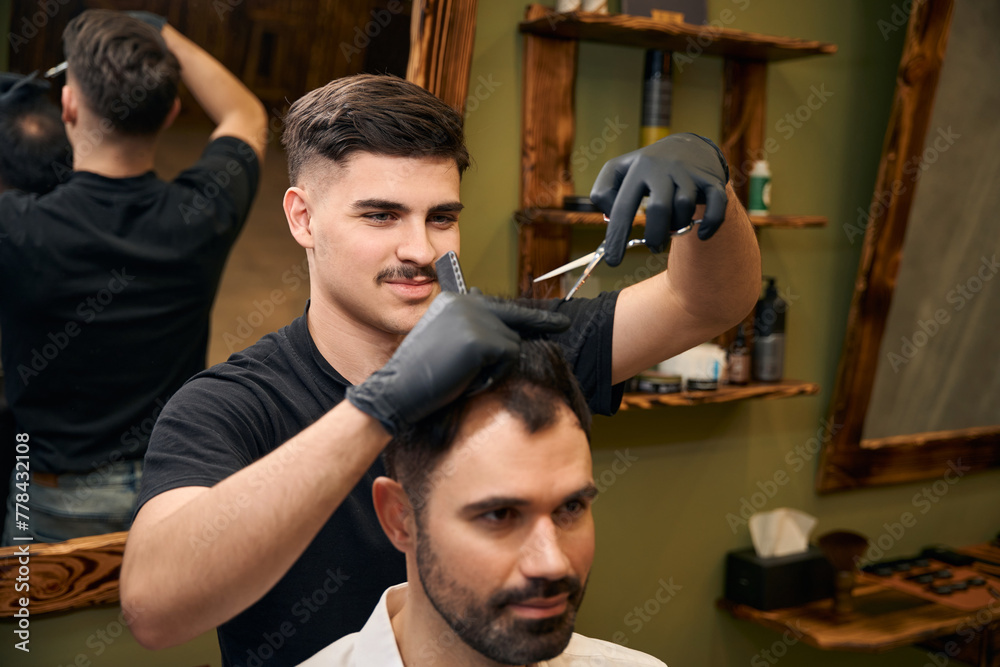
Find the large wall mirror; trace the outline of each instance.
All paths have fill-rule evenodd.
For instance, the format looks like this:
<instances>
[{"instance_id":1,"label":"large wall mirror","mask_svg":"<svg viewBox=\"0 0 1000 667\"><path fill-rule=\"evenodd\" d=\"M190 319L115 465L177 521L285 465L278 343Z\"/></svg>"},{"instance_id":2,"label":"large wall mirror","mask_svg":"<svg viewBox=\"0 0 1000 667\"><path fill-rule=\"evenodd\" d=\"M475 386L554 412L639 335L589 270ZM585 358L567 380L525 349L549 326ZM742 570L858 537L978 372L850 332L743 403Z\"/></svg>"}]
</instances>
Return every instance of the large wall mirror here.
<instances>
[{"instance_id":1,"label":"large wall mirror","mask_svg":"<svg viewBox=\"0 0 1000 667\"><path fill-rule=\"evenodd\" d=\"M37 69L44 70L62 61L61 32L71 18L87 8L152 11L162 16L234 72L269 108L280 109L306 92L337 78L361 72L390 73L415 81L459 109L464 104L475 26L476 0L184 0L60 0L58 10L51 17L40 11L36 0L13 0L10 4L11 39L7 45L10 71L27 73Z\"/></svg>"},{"instance_id":2,"label":"large wall mirror","mask_svg":"<svg viewBox=\"0 0 1000 667\"><path fill-rule=\"evenodd\" d=\"M477 0L184 0L60 0L56 14L35 22L44 26L26 32L24 40L7 40L9 70L22 73L47 69L62 61L61 31L72 17L87 8L144 9L160 14L240 77L273 114L280 115L291 101L333 79L360 72L386 72L405 77L427 89L461 112L466 99L475 33ZM48 545L32 544L32 613L59 611L100 603L112 603L118 600L118 574L127 533L112 533ZM35 0L16 0L2 6L16 35L41 11ZM11 582L18 569L16 547L0 549L0 583ZM0 585L0 616L11 616L19 607L13 585ZM182 97L182 107L197 109L195 102L186 103ZM10 473L0 470L5 485ZM277 172L284 174L284 165L277 165ZM221 291L215 308L226 295ZM274 279L281 281L280 269ZM13 455L3 458L13 463Z\"/></svg>"},{"instance_id":3,"label":"large wall mirror","mask_svg":"<svg viewBox=\"0 0 1000 667\"><path fill-rule=\"evenodd\" d=\"M818 470L817 489L822 492L940 477L954 468L964 474L1000 465L1000 162L1000 89L994 84L1000 67L1000 4L994 0L918 0L913 2L877 182L867 218L852 229L864 242L830 414L829 439Z\"/></svg>"}]
</instances>

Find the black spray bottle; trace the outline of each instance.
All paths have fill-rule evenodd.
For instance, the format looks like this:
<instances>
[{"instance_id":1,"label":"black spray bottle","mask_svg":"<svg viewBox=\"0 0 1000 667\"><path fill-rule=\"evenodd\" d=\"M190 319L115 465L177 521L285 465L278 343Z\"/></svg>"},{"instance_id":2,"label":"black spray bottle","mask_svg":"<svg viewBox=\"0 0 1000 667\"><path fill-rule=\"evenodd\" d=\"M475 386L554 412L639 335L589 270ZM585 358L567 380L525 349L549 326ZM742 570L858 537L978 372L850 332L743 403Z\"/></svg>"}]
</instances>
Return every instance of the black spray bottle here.
<instances>
[{"instance_id":1,"label":"black spray bottle","mask_svg":"<svg viewBox=\"0 0 1000 667\"><path fill-rule=\"evenodd\" d=\"M755 380L765 382L781 381L783 374L786 302L778 296L774 278L767 277L768 283L764 297L758 301L754 321L753 374Z\"/></svg>"}]
</instances>

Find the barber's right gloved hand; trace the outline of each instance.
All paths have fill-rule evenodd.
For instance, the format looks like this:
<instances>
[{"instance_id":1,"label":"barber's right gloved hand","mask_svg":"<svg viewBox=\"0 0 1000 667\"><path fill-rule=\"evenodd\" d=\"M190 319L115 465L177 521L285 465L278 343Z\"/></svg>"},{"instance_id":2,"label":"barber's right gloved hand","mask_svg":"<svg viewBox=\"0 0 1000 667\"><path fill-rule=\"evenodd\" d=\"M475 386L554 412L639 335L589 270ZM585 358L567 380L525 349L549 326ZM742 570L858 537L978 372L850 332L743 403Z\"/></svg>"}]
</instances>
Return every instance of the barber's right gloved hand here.
<instances>
[{"instance_id":1,"label":"barber's right gloved hand","mask_svg":"<svg viewBox=\"0 0 1000 667\"><path fill-rule=\"evenodd\" d=\"M148 11L140 10L133 10L125 12L127 15L150 25L159 32L161 32L163 27L167 22L167 19L163 16Z\"/></svg>"},{"instance_id":2,"label":"barber's right gloved hand","mask_svg":"<svg viewBox=\"0 0 1000 667\"><path fill-rule=\"evenodd\" d=\"M386 364L359 385L348 388L346 397L356 407L379 421L393 437L403 425L412 424L459 397L483 369L500 367L519 358L520 334L556 333L568 329L569 319L563 314L519 306L509 302L491 300L475 294L441 293Z\"/></svg>"},{"instance_id":3,"label":"barber's right gloved hand","mask_svg":"<svg viewBox=\"0 0 1000 667\"><path fill-rule=\"evenodd\" d=\"M696 204L705 202L706 208L696 236L703 241L709 239L724 222L727 206L726 185L729 179L729 169L721 150L707 138L689 133L681 133L668 136L652 144L608 161L601 170L589 197L610 219L605 237L606 251L604 259L608 266L617 266L622 260L635 215L644 196L649 194L644 233L647 246L654 252L662 252L673 232L691 225Z\"/></svg>"}]
</instances>

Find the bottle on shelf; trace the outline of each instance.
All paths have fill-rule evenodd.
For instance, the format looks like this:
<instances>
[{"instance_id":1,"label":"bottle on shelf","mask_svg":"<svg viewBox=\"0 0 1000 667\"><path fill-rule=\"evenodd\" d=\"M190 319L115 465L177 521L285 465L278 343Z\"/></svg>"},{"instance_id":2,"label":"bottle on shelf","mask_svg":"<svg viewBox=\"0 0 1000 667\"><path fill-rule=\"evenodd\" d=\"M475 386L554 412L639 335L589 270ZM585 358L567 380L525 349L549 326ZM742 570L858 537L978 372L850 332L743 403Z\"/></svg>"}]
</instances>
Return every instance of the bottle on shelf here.
<instances>
[{"instance_id":1,"label":"bottle on shelf","mask_svg":"<svg viewBox=\"0 0 1000 667\"><path fill-rule=\"evenodd\" d=\"M741 325L737 332L736 337L728 350L727 367L728 384L736 385L744 385L749 382L751 373L751 361L744 331L744 327Z\"/></svg>"},{"instance_id":2,"label":"bottle on shelf","mask_svg":"<svg viewBox=\"0 0 1000 667\"><path fill-rule=\"evenodd\" d=\"M764 160L757 160L753 164L749 177L748 213L752 215L766 215L770 213L771 193L771 174L768 162Z\"/></svg>"},{"instance_id":3,"label":"bottle on shelf","mask_svg":"<svg viewBox=\"0 0 1000 667\"><path fill-rule=\"evenodd\" d=\"M781 381L783 374L786 303L778 294L774 278L767 277L768 283L764 297L758 301L754 319L754 335L753 376L755 380L765 382Z\"/></svg>"},{"instance_id":4,"label":"bottle on shelf","mask_svg":"<svg viewBox=\"0 0 1000 667\"><path fill-rule=\"evenodd\" d=\"M671 66L671 52L661 50L651 49L646 51L645 58L643 96L640 143L643 148L671 134L670 133L672 87Z\"/></svg>"}]
</instances>

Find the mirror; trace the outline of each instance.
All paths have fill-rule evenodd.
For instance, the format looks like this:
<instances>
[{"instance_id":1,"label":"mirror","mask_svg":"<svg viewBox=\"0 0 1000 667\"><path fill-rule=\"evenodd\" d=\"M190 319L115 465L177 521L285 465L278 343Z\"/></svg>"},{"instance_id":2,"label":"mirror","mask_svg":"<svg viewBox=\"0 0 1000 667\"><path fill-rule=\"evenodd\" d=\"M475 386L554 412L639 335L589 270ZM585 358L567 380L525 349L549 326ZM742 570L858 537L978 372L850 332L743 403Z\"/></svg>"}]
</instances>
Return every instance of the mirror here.
<instances>
[{"instance_id":1,"label":"mirror","mask_svg":"<svg viewBox=\"0 0 1000 667\"><path fill-rule=\"evenodd\" d=\"M168 0L71 0L57 4L58 11L41 12L37 2L30 0L14 0L11 4L9 70L24 73L39 69L43 71L63 60L61 34L70 19L89 7L122 10L143 9L166 17L169 23L220 61L252 90L268 109L282 110L288 103L332 79L360 72L388 72L406 77L413 0L292 0L287 2L227 0L187 0L179 3ZM182 95L183 110L201 113L193 99Z\"/></svg>"},{"instance_id":2,"label":"mirror","mask_svg":"<svg viewBox=\"0 0 1000 667\"><path fill-rule=\"evenodd\" d=\"M263 100L271 118L280 117L288 103L329 80L358 72L388 72L407 77L461 111L465 105L475 35L477 0L291 0L290 2L243 2L242 0L70 0L59 3L57 13L35 21L43 25L24 32L23 39L9 39L9 69L17 72L44 70L62 61L61 32L70 19L85 8L143 9L164 15L169 22L220 60ZM96 603L116 602L118 569L126 533L84 537L62 543L32 546L33 562L45 573L45 586L32 586L32 612L64 610ZM297 293L282 282L291 276L289 263L273 266L255 256L245 262L245 271L230 282L241 284L239 295L228 291L225 275L213 310L212 340L209 347L209 365L225 360L231 352L251 344L270 329L255 328L253 336L238 341L239 347L224 338L236 331L237 314L246 317L254 300L267 301L274 286L286 288L282 304L295 303L286 309L277 309L273 329L288 323L302 312L307 289L299 289ZM285 226L279 197L287 186L284 163L272 151L261 178L261 188L254 208L267 219L265 236L254 243L265 246L265 255L275 255L275 243L294 244ZM20 38L24 27L41 11L34 0L17 0L4 7L10 7L11 36ZM226 268L226 275L238 264L249 234L255 233L249 220ZM0 579L17 566L15 547L0 550ZM13 588L0 595L0 616L11 616L17 608ZM163 174L175 173L195 160L167 159ZM202 113L192 99L181 101L192 117ZM228 297L239 302L231 305L230 312L217 316ZM295 269L301 265L302 248L295 247ZM268 192L264 181L273 173L276 184ZM201 137L194 149L196 157L205 145Z\"/></svg>"},{"instance_id":3,"label":"mirror","mask_svg":"<svg viewBox=\"0 0 1000 667\"><path fill-rule=\"evenodd\" d=\"M995 119L1000 96L991 82L1000 66L1000 50L994 40L1000 25L1000 6L993 0L929 0L913 4L897 77L897 85L869 216L845 232L865 237L827 429L828 440L818 470L817 491L824 492L939 477L956 467L964 474L1000 465L1000 341L994 325L1000 324L1000 280L991 281L998 271L1000 189L1000 130Z\"/></svg>"}]
</instances>

